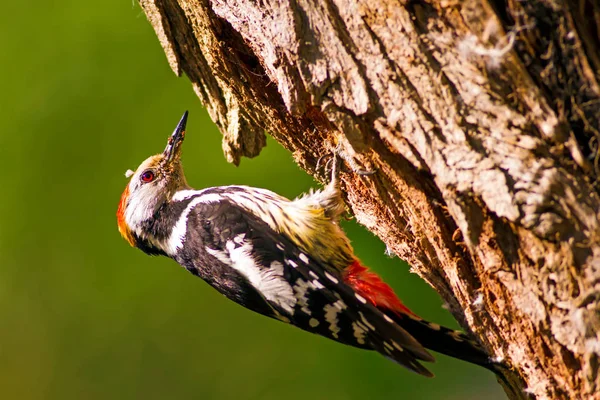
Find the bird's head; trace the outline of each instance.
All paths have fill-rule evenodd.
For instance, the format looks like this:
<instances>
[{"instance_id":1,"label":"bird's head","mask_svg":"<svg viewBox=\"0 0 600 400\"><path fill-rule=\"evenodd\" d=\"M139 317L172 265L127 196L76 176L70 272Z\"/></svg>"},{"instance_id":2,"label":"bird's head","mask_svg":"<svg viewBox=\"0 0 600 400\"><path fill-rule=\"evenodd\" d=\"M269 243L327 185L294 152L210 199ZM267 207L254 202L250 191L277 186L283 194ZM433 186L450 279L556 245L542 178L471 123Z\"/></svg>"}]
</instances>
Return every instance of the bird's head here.
<instances>
[{"instance_id":1,"label":"bird's head","mask_svg":"<svg viewBox=\"0 0 600 400\"><path fill-rule=\"evenodd\" d=\"M162 153L151 156L141 163L135 172L127 171L126 176L132 178L122 194L117 213L117 217L119 232L132 246L136 246L136 238L146 239L144 232L144 226L151 222L156 212L179 190L187 188L187 184L182 167L180 158L181 152L181 146L184 139L188 112L186 111L168 141L166 148Z\"/></svg>"}]
</instances>

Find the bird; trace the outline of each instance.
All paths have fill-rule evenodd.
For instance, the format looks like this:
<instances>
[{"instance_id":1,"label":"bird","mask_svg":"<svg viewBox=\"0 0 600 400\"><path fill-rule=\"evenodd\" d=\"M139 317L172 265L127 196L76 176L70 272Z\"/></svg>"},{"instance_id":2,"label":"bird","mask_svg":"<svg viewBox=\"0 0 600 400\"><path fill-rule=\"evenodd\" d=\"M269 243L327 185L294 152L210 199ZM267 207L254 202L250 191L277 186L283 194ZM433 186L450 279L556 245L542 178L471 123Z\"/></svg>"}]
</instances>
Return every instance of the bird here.
<instances>
[{"instance_id":1,"label":"bird","mask_svg":"<svg viewBox=\"0 0 600 400\"><path fill-rule=\"evenodd\" d=\"M181 156L188 114L186 110L170 137L163 152L150 157L141 163L135 172L129 170L126 174L130 179L121 196L117 212L118 231L127 242L147 254L169 257L229 299L255 312L347 345L374 351L410 370L427 377L434 376L424 364L435 360L431 350L478 365L497 373L501 364L491 359L480 344L466 334L422 319L403 304L391 287L359 260L339 223L346 210L339 182L339 157L331 165L331 179L325 187L290 200L269 190L238 185L211 187L197 190L188 185L182 165Z\"/></svg>"}]
</instances>

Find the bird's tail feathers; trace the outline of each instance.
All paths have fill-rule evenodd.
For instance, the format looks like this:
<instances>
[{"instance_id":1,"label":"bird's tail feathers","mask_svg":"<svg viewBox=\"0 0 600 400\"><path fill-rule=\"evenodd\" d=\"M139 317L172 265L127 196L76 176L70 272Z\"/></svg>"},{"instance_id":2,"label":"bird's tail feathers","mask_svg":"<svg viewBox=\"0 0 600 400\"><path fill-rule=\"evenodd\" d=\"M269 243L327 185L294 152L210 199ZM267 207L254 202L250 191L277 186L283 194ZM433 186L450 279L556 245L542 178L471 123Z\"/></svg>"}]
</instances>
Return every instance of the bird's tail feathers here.
<instances>
[{"instance_id":1,"label":"bird's tail feathers","mask_svg":"<svg viewBox=\"0 0 600 400\"><path fill-rule=\"evenodd\" d=\"M382 310L391 318L426 348L464 361L478 365L490 370L496 374L500 374L503 365L496 361L492 360L480 344L461 331L454 330L422 319L413 314L406 314Z\"/></svg>"}]
</instances>

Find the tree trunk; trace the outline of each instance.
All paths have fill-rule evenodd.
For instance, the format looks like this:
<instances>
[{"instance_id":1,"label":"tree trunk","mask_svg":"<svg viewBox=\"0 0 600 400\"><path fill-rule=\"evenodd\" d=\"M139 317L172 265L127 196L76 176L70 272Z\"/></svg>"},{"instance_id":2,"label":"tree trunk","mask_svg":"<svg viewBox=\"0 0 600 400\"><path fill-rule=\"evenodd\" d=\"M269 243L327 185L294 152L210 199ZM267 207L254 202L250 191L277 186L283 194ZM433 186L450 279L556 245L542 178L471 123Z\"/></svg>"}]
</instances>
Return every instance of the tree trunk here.
<instances>
[{"instance_id":1,"label":"tree trunk","mask_svg":"<svg viewBox=\"0 0 600 400\"><path fill-rule=\"evenodd\" d=\"M599 398L600 332L600 237L598 184L600 128L600 4L595 0L483 0L479 1L439 0L404 1L390 0L140 0L142 6L156 32L175 74L187 73L196 92L223 134L223 149L230 163L258 155L265 142L265 130L290 151L300 166L317 176L316 161L337 146L350 169L375 171L373 175L342 173L343 189L355 218L382 239L391 251L410 263L416 272L439 292L463 327L476 335L491 354L508 364L505 388L510 398L563 399Z\"/></svg>"}]
</instances>

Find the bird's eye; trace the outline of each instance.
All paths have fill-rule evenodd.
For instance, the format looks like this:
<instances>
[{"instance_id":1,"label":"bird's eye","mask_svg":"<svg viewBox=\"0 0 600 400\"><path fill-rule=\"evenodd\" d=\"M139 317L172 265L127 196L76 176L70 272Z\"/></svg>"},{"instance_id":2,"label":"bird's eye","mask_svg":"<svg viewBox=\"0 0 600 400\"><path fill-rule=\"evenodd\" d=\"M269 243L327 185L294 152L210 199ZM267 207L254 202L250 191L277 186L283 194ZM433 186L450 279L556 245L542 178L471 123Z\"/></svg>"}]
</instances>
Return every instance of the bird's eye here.
<instances>
[{"instance_id":1,"label":"bird's eye","mask_svg":"<svg viewBox=\"0 0 600 400\"><path fill-rule=\"evenodd\" d=\"M153 171L151 170L146 170L141 174L140 179L143 181L141 182L147 183L151 182L155 179L155 175Z\"/></svg>"}]
</instances>

